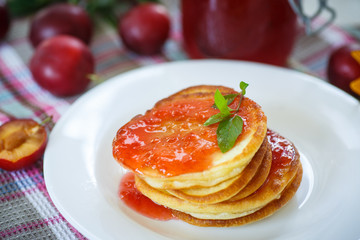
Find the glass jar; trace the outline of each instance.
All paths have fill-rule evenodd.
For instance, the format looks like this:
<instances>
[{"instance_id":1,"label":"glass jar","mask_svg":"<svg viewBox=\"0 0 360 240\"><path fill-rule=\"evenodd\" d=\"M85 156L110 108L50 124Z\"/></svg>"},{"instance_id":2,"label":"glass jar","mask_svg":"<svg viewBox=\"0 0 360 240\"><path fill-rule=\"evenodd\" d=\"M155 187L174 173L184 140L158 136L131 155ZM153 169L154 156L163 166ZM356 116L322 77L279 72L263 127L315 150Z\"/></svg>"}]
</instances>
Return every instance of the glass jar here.
<instances>
[{"instance_id":1,"label":"glass jar","mask_svg":"<svg viewBox=\"0 0 360 240\"><path fill-rule=\"evenodd\" d=\"M183 34L184 40L184 48L190 58L198 59L205 58L216 58L246 60L284 66L292 50L299 30L297 14L302 13L299 0L288 1L290 0L181 0ZM298 8L294 12L294 7ZM304 14L300 17L306 17Z\"/></svg>"}]
</instances>

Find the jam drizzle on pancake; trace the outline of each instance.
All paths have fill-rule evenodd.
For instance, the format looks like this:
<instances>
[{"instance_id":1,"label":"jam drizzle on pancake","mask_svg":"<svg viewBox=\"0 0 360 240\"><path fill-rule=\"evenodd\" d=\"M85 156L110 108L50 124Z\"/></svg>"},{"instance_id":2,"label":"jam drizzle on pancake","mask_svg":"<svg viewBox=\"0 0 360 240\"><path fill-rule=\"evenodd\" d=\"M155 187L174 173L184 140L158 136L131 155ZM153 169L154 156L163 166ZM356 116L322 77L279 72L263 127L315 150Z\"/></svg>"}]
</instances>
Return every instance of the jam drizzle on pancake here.
<instances>
[{"instance_id":1,"label":"jam drizzle on pancake","mask_svg":"<svg viewBox=\"0 0 360 240\"><path fill-rule=\"evenodd\" d=\"M177 99L169 103L159 104L144 115L137 116L128 123L119 129L113 143L113 154L117 161L127 168L135 172L140 174L147 169L151 169L163 176L168 177L195 172L201 172L211 167L211 155L220 151L217 142L216 129L218 124L205 127L203 124L209 117L219 112L219 110L213 107L214 102L212 97L203 99ZM243 118L244 124L242 134L237 138L238 143L247 132L252 121L250 112L259 107L256 103L245 97L241 104L241 108L237 114ZM236 109L237 101L235 101L229 106Z\"/></svg>"},{"instance_id":2,"label":"jam drizzle on pancake","mask_svg":"<svg viewBox=\"0 0 360 240\"><path fill-rule=\"evenodd\" d=\"M283 174L277 169L281 169L281 167L285 167L290 166L288 165L292 163L292 161L295 157L296 152L291 142L277 133L273 131L268 129L267 132L268 142L270 143L272 151L272 157L273 157L271 169L269 174Z\"/></svg>"}]
</instances>

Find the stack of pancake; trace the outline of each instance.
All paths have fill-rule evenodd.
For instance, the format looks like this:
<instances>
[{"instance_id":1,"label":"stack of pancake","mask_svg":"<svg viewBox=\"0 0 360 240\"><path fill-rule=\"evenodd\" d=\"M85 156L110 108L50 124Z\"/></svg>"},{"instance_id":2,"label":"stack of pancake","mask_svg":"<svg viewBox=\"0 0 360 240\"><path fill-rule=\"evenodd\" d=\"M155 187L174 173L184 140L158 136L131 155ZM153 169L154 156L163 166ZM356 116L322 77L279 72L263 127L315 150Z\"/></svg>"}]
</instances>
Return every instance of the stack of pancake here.
<instances>
[{"instance_id":1,"label":"stack of pancake","mask_svg":"<svg viewBox=\"0 0 360 240\"><path fill-rule=\"evenodd\" d=\"M225 153L221 152L217 145L216 136L216 124L207 127L203 125L205 119L219 111L214 108L213 96L217 88L224 95L237 93L232 89L220 86L202 86L188 88L158 102L154 107L143 115L138 116L119 129L113 143L113 154L115 158L121 165L135 173L136 187L143 194L155 202L173 210L174 215L178 218L194 225L223 227L238 226L262 219L270 215L287 203L295 194L300 184L302 176L302 169L298 152L291 142L273 131L267 129L266 117L258 104L248 98L242 100L239 113L244 122L243 130L232 149ZM230 107L235 109L237 102L236 98ZM177 167L182 170L170 171ZM196 158L202 158L199 163Z\"/></svg>"}]
</instances>

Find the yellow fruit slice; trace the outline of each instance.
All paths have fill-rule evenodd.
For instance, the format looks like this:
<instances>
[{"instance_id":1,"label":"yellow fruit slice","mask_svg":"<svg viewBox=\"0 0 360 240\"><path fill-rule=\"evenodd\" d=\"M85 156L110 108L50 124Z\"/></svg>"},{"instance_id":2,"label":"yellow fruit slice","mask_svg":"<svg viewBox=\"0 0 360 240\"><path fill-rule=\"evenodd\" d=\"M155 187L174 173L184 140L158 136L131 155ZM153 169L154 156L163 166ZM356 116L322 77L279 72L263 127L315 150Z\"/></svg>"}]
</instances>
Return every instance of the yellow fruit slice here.
<instances>
[{"instance_id":1,"label":"yellow fruit slice","mask_svg":"<svg viewBox=\"0 0 360 240\"><path fill-rule=\"evenodd\" d=\"M350 87L353 92L360 96L360 77L356 79L351 82L350 83Z\"/></svg>"},{"instance_id":2,"label":"yellow fruit slice","mask_svg":"<svg viewBox=\"0 0 360 240\"><path fill-rule=\"evenodd\" d=\"M360 50L355 50L351 52L351 56L360 64Z\"/></svg>"}]
</instances>

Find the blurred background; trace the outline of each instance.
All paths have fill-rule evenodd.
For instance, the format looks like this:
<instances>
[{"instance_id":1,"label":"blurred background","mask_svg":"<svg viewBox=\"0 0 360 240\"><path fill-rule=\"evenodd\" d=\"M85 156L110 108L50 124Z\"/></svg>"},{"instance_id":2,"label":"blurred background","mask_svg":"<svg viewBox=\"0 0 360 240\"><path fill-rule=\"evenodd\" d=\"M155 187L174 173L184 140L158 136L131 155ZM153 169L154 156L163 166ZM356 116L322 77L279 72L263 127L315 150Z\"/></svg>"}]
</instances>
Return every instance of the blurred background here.
<instances>
[{"instance_id":1,"label":"blurred background","mask_svg":"<svg viewBox=\"0 0 360 240\"><path fill-rule=\"evenodd\" d=\"M48 42L53 42L52 49L46 49L43 43L36 47L30 37L31 30L38 33L48 33L47 27L53 30L60 30L64 27L75 26L74 35L85 29L85 24L78 19L66 24L64 20L72 18L60 16L60 23L54 23L38 16L45 3L64 0L8 0L16 14L11 15L11 20L7 16L4 0L0 0L0 125L18 118L32 119L39 123L51 116L51 121L46 126L49 134L56 123L78 98L88 90L113 77L128 71L150 65L190 59L184 47L184 35L181 26L180 0L158 0L165 5L143 9L139 3L146 0L70 0L66 2L78 2L80 9L92 16L88 27L91 31L90 40L85 43L68 33L67 41L59 41L59 36L50 36ZM258 58L268 54L266 61L275 59L275 55L285 55L286 59L277 65L315 76L336 86L356 97L360 97L360 0L328 0L328 5L336 11L336 19L322 31L313 35L297 34L293 27L297 25L297 18L286 0L276 0L252 1L238 0L231 3L237 5L245 2L253 7L252 12L247 14L250 20L241 21L243 33L239 33L238 25L221 24L221 19L227 19L229 14L218 11L219 19L214 20L212 16L202 19L203 23L194 27L193 17L199 20L196 13L190 16L187 26L196 31L190 31L189 42L194 39L200 43L200 48L208 47L208 53L234 53L234 48L239 54L254 47L256 42L262 47L256 51ZM54 206L46 189L41 158L37 160L26 168L13 171L0 170L0 239L85 239L59 212ZM86 67L68 67L69 75L64 75L63 66L76 65L65 51L56 51L59 43L67 42L71 53L74 40L81 48L74 49L89 62ZM302 0L305 14L312 15L319 6L319 0ZM61 60L51 66L52 74L36 76L39 72L48 72L48 59L41 56L52 56ZM281 27L273 26L273 22L266 18L267 14L257 14L260 7L265 13L270 9L272 19ZM312 22L316 28L330 16L325 14L320 19ZM149 13L153 18L143 20L144 14L134 14L135 9ZM289 21L282 19L283 8L278 8L281 2L290 17ZM200 0L183 0L188 2L188 11L198 4ZM149 46L149 38L154 33L160 37ZM64 92L62 97L56 90L68 86L69 92ZM141 47L156 50L150 54L143 54ZM99 81L90 81L88 75L96 74ZM31 68L31 63L35 56L40 56L39 61L35 61ZM44 25L35 28L36 19ZM72 81L76 76L81 78L77 84ZM358 52L357 59L351 56L351 52ZM140 32L140 38L135 41L133 37ZM78 92L69 91L81 86ZM39 8L34 9L34 3L40 4ZM47 9L48 16L53 17L54 15ZM116 6L127 3L126 8ZM224 0L219 0L217 4L222 5ZM70 11L65 12L66 16L72 15ZM162 21L151 21L160 17ZM44 83L55 83L50 87ZM348 88L352 82L355 88ZM55 12L60 12L59 7L55 8ZM244 13L235 16L242 18ZM253 22L260 22L259 27ZM116 12L118 16L109 14ZM82 70L87 70L78 74Z\"/></svg>"},{"instance_id":2,"label":"blurred background","mask_svg":"<svg viewBox=\"0 0 360 240\"><path fill-rule=\"evenodd\" d=\"M358 0L329 0L328 2L329 6L333 7L336 11L337 12L337 16L334 23L340 26L345 26L347 27L352 26L356 26L360 27L360 13L359 15L360 7L360 1ZM317 10L318 5L318 1L314 0L303 0L304 5L306 12L314 12L316 8Z\"/></svg>"}]
</instances>

